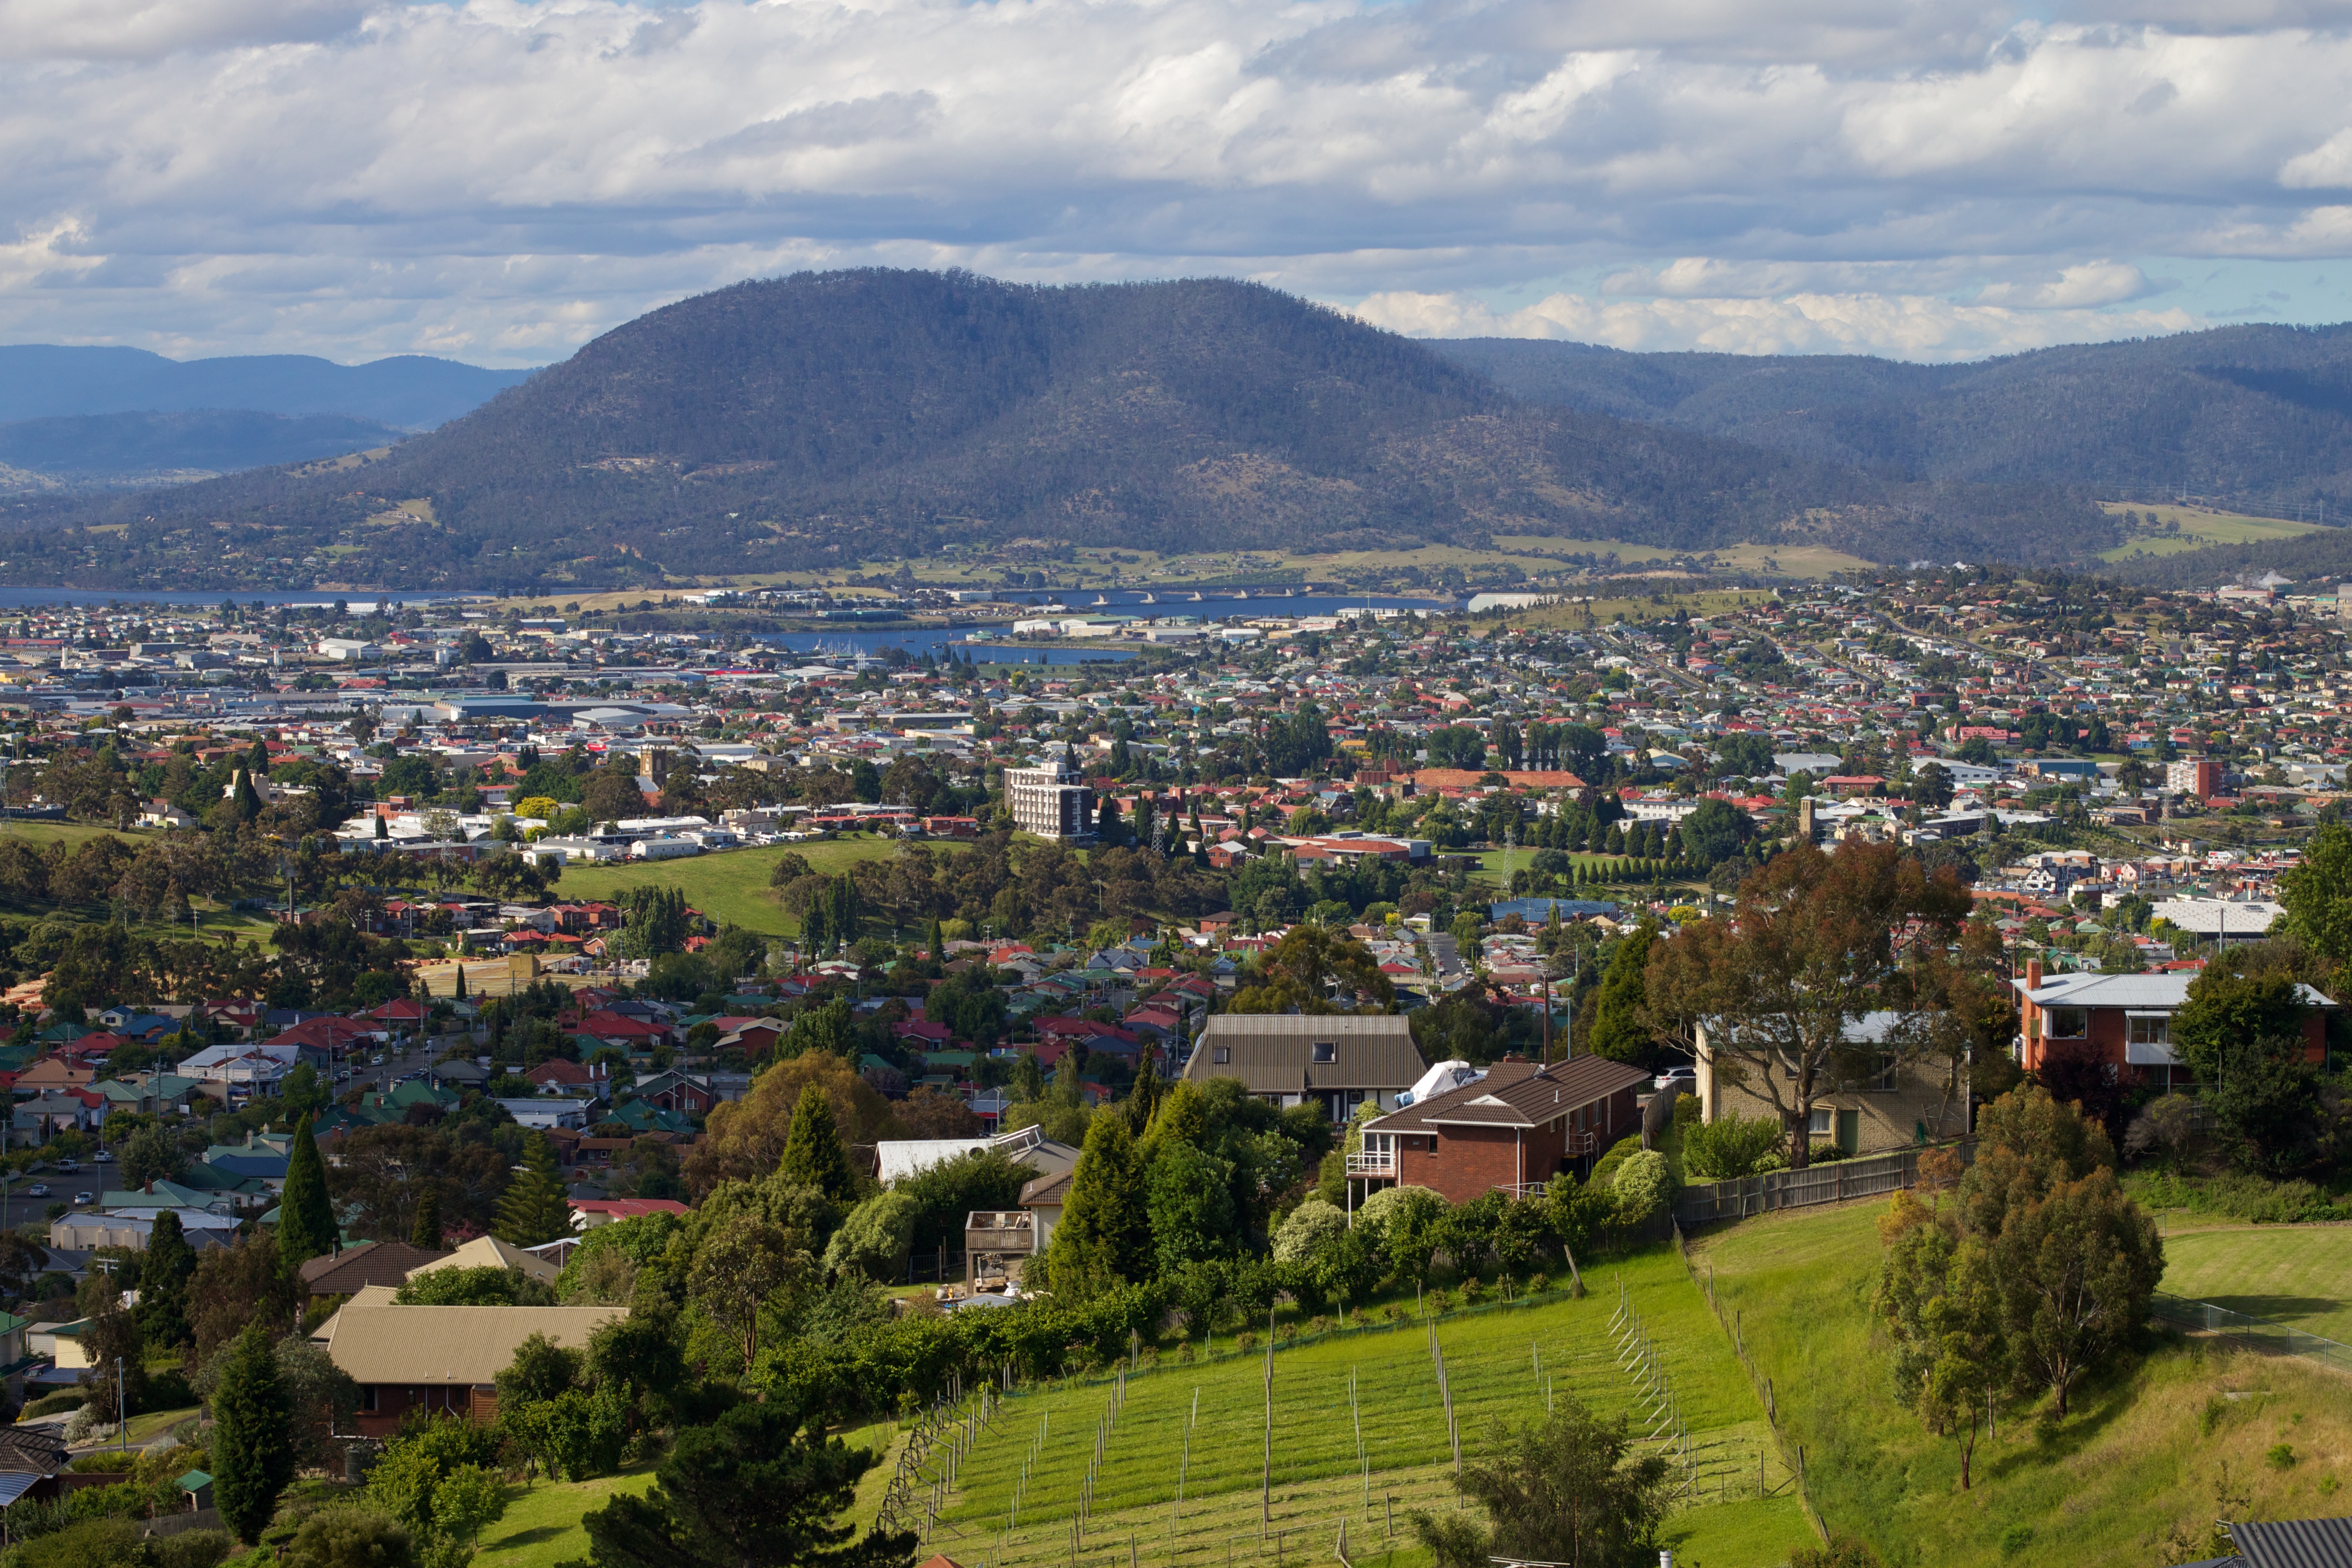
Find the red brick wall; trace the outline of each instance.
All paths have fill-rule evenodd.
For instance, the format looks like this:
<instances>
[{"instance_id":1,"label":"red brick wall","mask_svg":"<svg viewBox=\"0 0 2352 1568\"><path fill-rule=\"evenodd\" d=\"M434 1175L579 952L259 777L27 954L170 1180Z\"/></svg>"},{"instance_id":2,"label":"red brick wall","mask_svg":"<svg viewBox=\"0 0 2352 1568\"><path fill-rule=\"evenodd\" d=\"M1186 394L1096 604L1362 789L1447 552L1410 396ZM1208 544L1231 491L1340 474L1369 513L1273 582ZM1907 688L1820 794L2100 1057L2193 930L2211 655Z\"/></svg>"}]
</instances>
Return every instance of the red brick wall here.
<instances>
[{"instance_id":1,"label":"red brick wall","mask_svg":"<svg viewBox=\"0 0 2352 1568\"><path fill-rule=\"evenodd\" d=\"M362 1406L356 1417L361 1436L385 1438L396 1433L404 1418L413 1408L465 1417L484 1425L495 1419L497 1400L493 1390L475 1390L467 1386L379 1384L362 1386ZM375 1394L374 1409L366 1408L364 1395L371 1391Z\"/></svg>"},{"instance_id":2,"label":"red brick wall","mask_svg":"<svg viewBox=\"0 0 2352 1568\"><path fill-rule=\"evenodd\" d=\"M1400 1151L1400 1181L1431 1188L1455 1205L1467 1202L1499 1185L1507 1186L1519 1181L1519 1143L1516 1129L1448 1127L1438 1130L1435 1152L1430 1151L1428 1136L1416 1136L1409 1140L1415 1147Z\"/></svg>"}]
</instances>

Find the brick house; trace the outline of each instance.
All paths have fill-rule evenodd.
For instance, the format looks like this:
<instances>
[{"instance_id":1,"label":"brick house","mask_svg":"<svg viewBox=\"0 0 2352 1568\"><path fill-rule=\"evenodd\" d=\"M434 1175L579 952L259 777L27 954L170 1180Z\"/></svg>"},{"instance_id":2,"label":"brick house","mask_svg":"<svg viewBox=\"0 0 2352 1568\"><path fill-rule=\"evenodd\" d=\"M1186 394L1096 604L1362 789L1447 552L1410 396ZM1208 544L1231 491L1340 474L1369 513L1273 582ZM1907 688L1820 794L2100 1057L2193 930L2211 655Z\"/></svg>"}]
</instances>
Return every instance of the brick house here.
<instances>
[{"instance_id":1,"label":"brick house","mask_svg":"<svg viewBox=\"0 0 2352 1568\"><path fill-rule=\"evenodd\" d=\"M510 1365L521 1343L535 1332L567 1349L584 1349L595 1330L629 1313L626 1307L423 1306L397 1304L391 1286L365 1285L310 1337L361 1389L356 1423L361 1436L380 1438L394 1435L410 1411L446 1414L488 1426L497 1416L496 1374Z\"/></svg>"},{"instance_id":2,"label":"brick house","mask_svg":"<svg viewBox=\"0 0 2352 1568\"><path fill-rule=\"evenodd\" d=\"M2188 1080L2187 1068L2171 1045L2171 1023L2197 974L2187 971L2117 975L2071 973L2044 976L2038 960L2029 960L2023 976L2011 982L2020 1002L2019 1060L2029 1071L2037 1068L2052 1047L2084 1045L2129 1082L2160 1081L2165 1087ZM2326 1062L2326 1010L2336 1005L2308 984L2296 988L2306 1008L2302 1022L2305 1060L2315 1065Z\"/></svg>"},{"instance_id":3,"label":"brick house","mask_svg":"<svg viewBox=\"0 0 2352 1568\"><path fill-rule=\"evenodd\" d=\"M1362 1152L1349 1157L1349 1189L1396 1184L1428 1187L1457 1205L1496 1189L1520 1195L1538 1192L1563 1170L1589 1161L1640 1128L1636 1094L1649 1086L1649 1075L1629 1065L1590 1054L1544 1068L1514 1054L1495 1064L1481 1077L1370 1121L1363 1127Z\"/></svg>"}]
</instances>

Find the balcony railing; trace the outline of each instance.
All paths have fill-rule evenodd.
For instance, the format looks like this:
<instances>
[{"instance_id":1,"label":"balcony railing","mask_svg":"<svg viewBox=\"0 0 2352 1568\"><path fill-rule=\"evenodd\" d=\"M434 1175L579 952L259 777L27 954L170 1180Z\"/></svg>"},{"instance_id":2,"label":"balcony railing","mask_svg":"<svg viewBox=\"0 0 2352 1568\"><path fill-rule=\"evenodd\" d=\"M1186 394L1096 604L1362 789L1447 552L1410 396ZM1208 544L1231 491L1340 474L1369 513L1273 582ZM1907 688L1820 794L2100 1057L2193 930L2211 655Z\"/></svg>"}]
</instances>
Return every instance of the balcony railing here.
<instances>
[{"instance_id":1,"label":"balcony railing","mask_svg":"<svg viewBox=\"0 0 2352 1568\"><path fill-rule=\"evenodd\" d=\"M1348 1176L1394 1177L1399 1173L1394 1152L1360 1152L1349 1154L1347 1161Z\"/></svg>"}]
</instances>

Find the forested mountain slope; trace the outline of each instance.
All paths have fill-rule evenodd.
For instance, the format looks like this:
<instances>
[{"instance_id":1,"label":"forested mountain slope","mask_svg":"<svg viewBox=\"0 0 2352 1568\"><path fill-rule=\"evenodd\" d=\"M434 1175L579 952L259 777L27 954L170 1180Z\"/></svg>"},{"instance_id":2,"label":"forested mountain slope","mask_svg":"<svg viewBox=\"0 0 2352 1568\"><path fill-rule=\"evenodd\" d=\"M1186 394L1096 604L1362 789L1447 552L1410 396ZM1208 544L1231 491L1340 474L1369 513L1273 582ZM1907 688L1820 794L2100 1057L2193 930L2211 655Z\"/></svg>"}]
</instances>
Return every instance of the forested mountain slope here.
<instances>
[{"instance_id":1,"label":"forested mountain slope","mask_svg":"<svg viewBox=\"0 0 2352 1568\"><path fill-rule=\"evenodd\" d=\"M93 502L23 504L10 510L9 573L138 583L174 570L231 579L252 565L335 545L347 580L386 586L614 584L648 576L792 570L923 553L977 536L1167 549L1405 546L1513 532L1706 549L1741 541L1822 542L1876 558L2072 559L2114 540L2084 493L2061 488L1906 482L1708 436L1520 400L1423 345L1265 288L1225 280L1035 289L959 274L862 270L748 282L649 312L472 412L368 465L275 469Z\"/></svg>"},{"instance_id":2,"label":"forested mountain slope","mask_svg":"<svg viewBox=\"0 0 2352 1568\"><path fill-rule=\"evenodd\" d=\"M153 483L160 479L202 477L263 466L300 462L396 444L405 432L371 420L333 414L287 416L242 409L71 415L0 424L0 492Z\"/></svg>"},{"instance_id":3,"label":"forested mountain slope","mask_svg":"<svg viewBox=\"0 0 2352 1568\"><path fill-rule=\"evenodd\" d=\"M1706 353L1632 353L1581 344L1506 339L1444 340L1432 346L1517 396L1748 442L1812 459L1912 479L2096 486L2110 493L2166 486L2288 510L2299 502L2352 517L2352 325L2310 328L2259 324L2125 342L2061 347L1977 363L1928 366L1853 356L1754 356Z\"/></svg>"}]
</instances>

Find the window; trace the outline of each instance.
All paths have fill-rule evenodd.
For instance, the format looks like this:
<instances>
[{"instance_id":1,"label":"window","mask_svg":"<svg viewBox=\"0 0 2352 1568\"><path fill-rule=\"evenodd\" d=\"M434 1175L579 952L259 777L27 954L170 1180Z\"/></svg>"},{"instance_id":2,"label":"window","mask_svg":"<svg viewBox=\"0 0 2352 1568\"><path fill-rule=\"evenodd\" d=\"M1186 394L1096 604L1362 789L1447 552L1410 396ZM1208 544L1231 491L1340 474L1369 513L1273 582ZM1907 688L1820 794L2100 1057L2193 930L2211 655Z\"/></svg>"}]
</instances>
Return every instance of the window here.
<instances>
[{"instance_id":1,"label":"window","mask_svg":"<svg viewBox=\"0 0 2352 1568\"><path fill-rule=\"evenodd\" d=\"M1870 1086L1874 1092L1894 1092L1896 1088L1897 1057L1893 1052L1881 1052L1878 1058L1877 1067Z\"/></svg>"},{"instance_id":2,"label":"window","mask_svg":"<svg viewBox=\"0 0 2352 1568\"><path fill-rule=\"evenodd\" d=\"M1808 1132L1810 1137L1825 1137L1833 1136L1833 1108L1825 1106L1816 1106L1810 1109Z\"/></svg>"},{"instance_id":3,"label":"window","mask_svg":"<svg viewBox=\"0 0 2352 1568\"><path fill-rule=\"evenodd\" d=\"M1317 1064L1330 1064L1336 1062L1336 1044L1332 1042L1315 1042L1312 1047L1312 1061Z\"/></svg>"},{"instance_id":4,"label":"window","mask_svg":"<svg viewBox=\"0 0 2352 1568\"><path fill-rule=\"evenodd\" d=\"M361 1390L360 1409L374 1413L378 1407L378 1393L377 1386L372 1384L362 1385Z\"/></svg>"},{"instance_id":5,"label":"window","mask_svg":"<svg viewBox=\"0 0 2352 1568\"><path fill-rule=\"evenodd\" d=\"M1213 1065L1229 1065L1231 1060L1231 1052L1230 1047L1219 1046L1213 1048Z\"/></svg>"},{"instance_id":6,"label":"window","mask_svg":"<svg viewBox=\"0 0 2352 1568\"><path fill-rule=\"evenodd\" d=\"M2080 1008L2053 1008L2046 1012L2045 1037L2056 1039L2079 1038L2087 1036L2087 1011Z\"/></svg>"},{"instance_id":7,"label":"window","mask_svg":"<svg viewBox=\"0 0 2352 1568\"><path fill-rule=\"evenodd\" d=\"M2128 1042L2133 1045L2152 1046L2169 1046L2169 1016L2133 1016L2127 1020Z\"/></svg>"}]
</instances>

